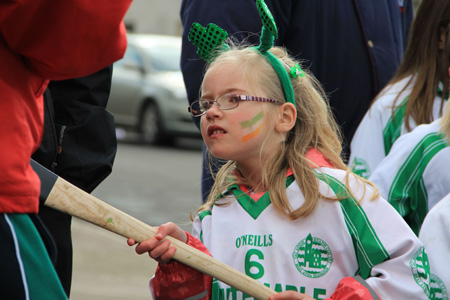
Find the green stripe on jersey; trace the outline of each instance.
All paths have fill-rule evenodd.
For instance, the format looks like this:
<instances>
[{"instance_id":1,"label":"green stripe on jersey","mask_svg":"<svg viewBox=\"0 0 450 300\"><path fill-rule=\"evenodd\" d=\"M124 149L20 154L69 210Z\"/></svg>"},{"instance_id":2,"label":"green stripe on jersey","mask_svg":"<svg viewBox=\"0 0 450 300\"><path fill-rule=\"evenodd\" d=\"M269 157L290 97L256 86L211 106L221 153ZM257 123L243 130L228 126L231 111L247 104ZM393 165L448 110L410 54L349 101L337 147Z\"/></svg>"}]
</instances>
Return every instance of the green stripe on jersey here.
<instances>
[{"instance_id":1,"label":"green stripe on jersey","mask_svg":"<svg viewBox=\"0 0 450 300\"><path fill-rule=\"evenodd\" d=\"M211 215L211 211L209 210L204 210L203 212L202 210L199 214L199 217L201 221L202 221L204 217Z\"/></svg>"},{"instance_id":2,"label":"green stripe on jersey","mask_svg":"<svg viewBox=\"0 0 450 300\"><path fill-rule=\"evenodd\" d=\"M25 275L24 282L28 289L29 299L35 299L56 300L67 299L65 293L42 240L35 226L27 214L7 214L10 220L14 229L14 233L17 238L19 250L17 258L22 260Z\"/></svg>"},{"instance_id":3,"label":"green stripe on jersey","mask_svg":"<svg viewBox=\"0 0 450 300\"><path fill-rule=\"evenodd\" d=\"M409 96L407 96L398 107L394 109L394 117L390 117L383 132L384 145L385 151L385 156L389 153L392 146L395 141L400 137L401 133L401 128L404 122L405 114L406 107L409 100ZM437 96L446 101L448 100L450 95L448 91L443 96L442 88L443 90L443 83L439 82L437 89Z\"/></svg>"},{"instance_id":4,"label":"green stripe on jersey","mask_svg":"<svg viewBox=\"0 0 450 300\"><path fill-rule=\"evenodd\" d=\"M338 198L345 196L345 198L339 201L344 217L345 221L353 242L360 270L359 273L363 279L367 279L370 275L372 267L384 261L390 257L377 235L362 207L354 198L343 183L330 175L317 173L318 178L330 186L333 191Z\"/></svg>"},{"instance_id":5,"label":"green stripe on jersey","mask_svg":"<svg viewBox=\"0 0 450 300\"><path fill-rule=\"evenodd\" d=\"M409 99L408 95L402 102L394 111L394 116L389 118L385 128L384 129L383 134L385 153L386 156L389 153L392 146L395 141L401 134L401 130L405 115L406 105Z\"/></svg>"},{"instance_id":6,"label":"green stripe on jersey","mask_svg":"<svg viewBox=\"0 0 450 300\"><path fill-rule=\"evenodd\" d=\"M423 180L423 174L427 166L433 157L440 151L448 146L442 133L435 132L427 135L418 143L401 166L394 179L389 191L388 200L402 216L416 234L418 233L424 218L428 210L428 197Z\"/></svg>"},{"instance_id":7,"label":"green stripe on jersey","mask_svg":"<svg viewBox=\"0 0 450 300\"><path fill-rule=\"evenodd\" d=\"M198 214L199 216L200 221L202 221L206 216L210 216L212 215L211 210L207 210L203 211ZM203 231L200 232L200 236L199 238L202 243L204 242L203 239Z\"/></svg>"}]
</instances>

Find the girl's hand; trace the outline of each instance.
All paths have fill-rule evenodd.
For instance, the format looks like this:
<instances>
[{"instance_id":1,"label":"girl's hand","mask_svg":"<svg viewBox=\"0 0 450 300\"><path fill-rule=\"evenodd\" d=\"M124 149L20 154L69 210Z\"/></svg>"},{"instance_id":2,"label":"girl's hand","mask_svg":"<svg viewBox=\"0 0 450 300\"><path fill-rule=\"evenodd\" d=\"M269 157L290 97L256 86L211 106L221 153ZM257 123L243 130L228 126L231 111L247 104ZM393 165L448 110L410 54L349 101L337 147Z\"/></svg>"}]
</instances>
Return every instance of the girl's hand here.
<instances>
[{"instance_id":1,"label":"girl's hand","mask_svg":"<svg viewBox=\"0 0 450 300\"><path fill-rule=\"evenodd\" d=\"M169 222L158 227L155 237L138 244L135 250L137 254L142 254L148 252L149 256L154 259L159 263L165 264L170 262L172 258L175 253L176 249L175 247L170 247L170 241L166 240L162 241L167 235L169 235L185 243L187 242L187 236L185 232L179 227L175 223ZM129 238L127 242L130 247L136 244L136 240Z\"/></svg>"},{"instance_id":2,"label":"girl's hand","mask_svg":"<svg viewBox=\"0 0 450 300\"><path fill-rule=\"evenodd\" d=\"M305 294L300 293L293 291L285 291L273 295L269 297L269 300L315 300L315 299Z\"/></svg>"}]
</instances>

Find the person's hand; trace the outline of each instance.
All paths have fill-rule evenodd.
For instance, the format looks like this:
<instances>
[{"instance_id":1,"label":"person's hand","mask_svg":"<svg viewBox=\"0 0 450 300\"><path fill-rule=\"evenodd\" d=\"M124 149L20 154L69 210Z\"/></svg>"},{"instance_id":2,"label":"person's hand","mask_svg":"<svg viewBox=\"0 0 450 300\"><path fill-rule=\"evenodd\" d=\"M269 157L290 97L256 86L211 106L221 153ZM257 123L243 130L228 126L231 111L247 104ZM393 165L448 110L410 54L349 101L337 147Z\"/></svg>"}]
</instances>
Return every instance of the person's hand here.
<instances>
[{"instance_id":1,"label":"person's hand","mask_svg":"<svg viewBox=\"0 0 450 300\"><path fill-rule=\"evenodd\" d=\"M316 300L312 297L308 296L308 295L293 291L285 291L273 295L269 297L269 300Z\"/></svg>"},{"instance_id":2,"label":"person's hand","mask_svg":"<svg viewBox=\"0 0 450 300\"><path fill-rule=\"evenodd\" d=\"M170 241L166 240L162 241L167 235L169 235L185 243L187 242L187 236L185 232L179 227L175 223L169 222L158 227L155 237L138 244L135 250L137 254L143 254L148 252L149 256L154 259L159 263L165 264L170 262L175 253L176 249L175 247L170 247ZM136 244L136 240L129 238L127 242L130 247Z\"/></svg>"}]
</instances>

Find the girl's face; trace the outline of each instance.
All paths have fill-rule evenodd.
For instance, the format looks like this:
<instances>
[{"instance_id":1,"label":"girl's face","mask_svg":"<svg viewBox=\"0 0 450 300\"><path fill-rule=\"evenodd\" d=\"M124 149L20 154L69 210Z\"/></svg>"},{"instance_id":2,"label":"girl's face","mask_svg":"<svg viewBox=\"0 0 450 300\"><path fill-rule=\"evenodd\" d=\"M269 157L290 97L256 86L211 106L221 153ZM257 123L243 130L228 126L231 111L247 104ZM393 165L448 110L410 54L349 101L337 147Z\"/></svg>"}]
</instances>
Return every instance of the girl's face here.
<instances>
[{"instance_id":1,"label":"girl's face","mask_svg":"<svg viewBox=\"0 0 450 300\"><path fill-rule=\"evenodd\" d=\"M239 163L249 163L250 161L259 160L261 147L266 136L274 131L274 127L269 125L270 123L267 114L271 108L275 111L277 106L273 104L253 101L241 101L236 108L229 110L221 110L216 103L201 117L201 132L206 145L214 157L221 159L237 161ZM252 96L267 97L261 89L247 80L238 65L227 63L219 63L210 68L205 75L202 87L202 99L215 100L220 96L229 93ZM268 109L263 110L263 106L273 106Z\"/></svg>"}]
</instances>

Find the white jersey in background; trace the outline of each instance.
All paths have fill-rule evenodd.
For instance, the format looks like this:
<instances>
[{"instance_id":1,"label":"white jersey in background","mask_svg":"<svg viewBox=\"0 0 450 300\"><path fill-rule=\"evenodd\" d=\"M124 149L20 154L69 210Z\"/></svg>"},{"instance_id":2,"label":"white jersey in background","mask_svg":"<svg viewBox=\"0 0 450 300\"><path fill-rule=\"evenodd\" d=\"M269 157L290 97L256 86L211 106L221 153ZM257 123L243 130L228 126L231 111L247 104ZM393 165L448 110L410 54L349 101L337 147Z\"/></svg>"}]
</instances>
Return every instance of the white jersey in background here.
<instances>
[{"instance_id":1,"label":"white jersey in background","mask_svg":"<svg viewBox=\"0 0 450 300\"><path fill-rule=\"evenodd\" d=\"M349 165L355 173L365 178L369 178L372 173L380 162L389 152L396 139L407 132L404 120L406 105L412 90L414 83L414 79L402 93L402 90L411 78L410 76L392 85L385 88L366 114L357 129L350 145L351 154L349 160ZM435 99L433 109L433 120L441 117L441 105L442 85L439 85L438 94ZM414 120L410 116L409 123L411 130L417 126ZM394 111L394 118L392 111L396 97L398 96Z\"/></svg>"},{"instance_id":2,"label":"white jersey in background","mask_svg":"<svg viewBox=\"0 0 450 300\"><path fill-rule=\"evenodd\" d=\"M369 179L377 186L382 197L388 200L403 217L417 235L423 220L430 209L440 200L450 192L450 148L443 133L440 133L439 119L429 124L421 125L411 132L404 135L395 142L389 154L378 166Z\"/></svg>"},{"instance_id":3,"label":"white jersey in background","mask_svg":"<svg viewBox=\"0 0 450 300\"><path fill-rule=\"evenodd\" d=\"M425 219L421 228L419 235L420 240L422 241L427 251L432 273L440 277L448 290L450 289L450 208L450 193L445 198L440 201L430 210Z\"/></svg>"},{"instance_id":4,"label":"white jersey in background","mask_svg":"<svg viewBox=\"0 0 450 300\"><path fill-rule=\"evenodd\" d=\"M274 208L267 193L256 202L250 199L248 195L243 196L238 186L217 203L228 203L224 205L214 205L211 210L201 212L194 221L193 235L201 240L209 250L212 256L268 286L275 291L293 290L307 294L317 299L326 299L334 292L339 281L345 277L350 277L360 274L371 288L383 299L427 299L432 294L438 292L446 295L446 291L440 291L441 285L431 283L427 255L421 242L391 205L381 198L371 200L373 189L350 175L349 181L354 198L349 197L339 201L320 198L317 208L310 216L291 221L278 213ZM345 171L326 168L322 168L322 173L318 173L320 192L324 195L332 197L345 191ZM221 282L213 281L212 299L244 299L245 295ZM295 209L302 205L305 199L296 181L287 183L287 194L291 205ZM287 179L293 181L293 175Z\"/></svg>"}]
</instances>

